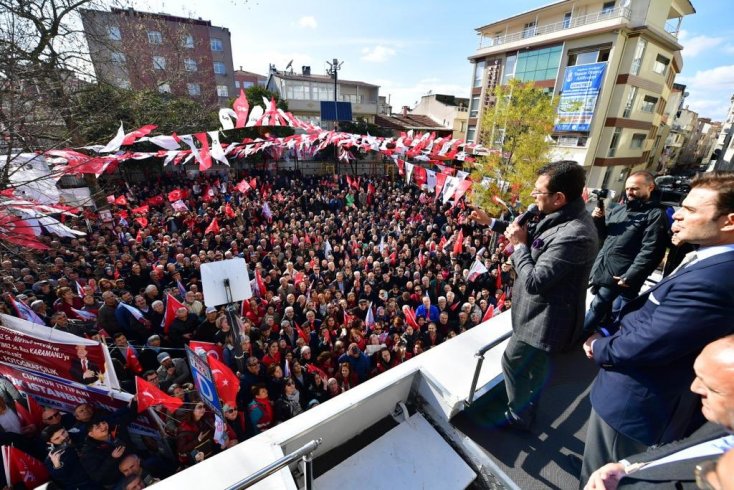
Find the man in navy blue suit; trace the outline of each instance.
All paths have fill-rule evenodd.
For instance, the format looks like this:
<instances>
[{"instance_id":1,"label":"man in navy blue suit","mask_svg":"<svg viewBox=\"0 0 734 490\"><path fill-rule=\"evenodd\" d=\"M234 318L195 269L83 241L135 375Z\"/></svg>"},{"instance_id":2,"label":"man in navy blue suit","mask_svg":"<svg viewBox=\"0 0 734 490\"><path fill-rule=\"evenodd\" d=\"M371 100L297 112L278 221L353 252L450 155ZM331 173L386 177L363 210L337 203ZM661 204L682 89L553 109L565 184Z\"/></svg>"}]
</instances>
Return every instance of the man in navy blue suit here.
<instances>
[{"instance_id":1,"label":"man in navy blue suit","mask_svg":"<svg viewBox=\"0 0 734 490\"><path fill-rule=\"evenodd\" d=\"M694 378L693 364L696 357L708 343L734 332L734 174L708 173L693 180L691 191L674 216L673 233L679 241L700 246L697 251L686 257L678 270L627 304L621 311L618 320L609 330L603 329L588 339L584 345L587 355L601 367L591 392L592 410L587 433L581 480L586 481L592 471L612 461L617 461L655 445L666 443L682 438L690 432L691 418L697 413L700 401L687 390Z\"/></svg>"}]
</instances>

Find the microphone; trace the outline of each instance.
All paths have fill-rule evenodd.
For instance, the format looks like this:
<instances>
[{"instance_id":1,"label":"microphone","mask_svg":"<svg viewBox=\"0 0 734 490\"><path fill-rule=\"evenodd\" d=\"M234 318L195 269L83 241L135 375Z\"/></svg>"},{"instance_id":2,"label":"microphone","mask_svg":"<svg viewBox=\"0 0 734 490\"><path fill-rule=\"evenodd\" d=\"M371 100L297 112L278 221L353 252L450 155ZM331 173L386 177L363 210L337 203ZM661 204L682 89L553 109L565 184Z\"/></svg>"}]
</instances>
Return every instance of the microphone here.
<instances>
[{"instance_id":1,"label":"microphone","mask_svg":"<svg viewBox=\"0 0 734 490\"><path fill-rule=\"evenodd\" d=\"M517 225L521 227L525 225L530 219L535 217L540 214L539 210L536 204L532 204L527 208L526 212L519 216L517 220Z\"/></svg>"}]
</instances>

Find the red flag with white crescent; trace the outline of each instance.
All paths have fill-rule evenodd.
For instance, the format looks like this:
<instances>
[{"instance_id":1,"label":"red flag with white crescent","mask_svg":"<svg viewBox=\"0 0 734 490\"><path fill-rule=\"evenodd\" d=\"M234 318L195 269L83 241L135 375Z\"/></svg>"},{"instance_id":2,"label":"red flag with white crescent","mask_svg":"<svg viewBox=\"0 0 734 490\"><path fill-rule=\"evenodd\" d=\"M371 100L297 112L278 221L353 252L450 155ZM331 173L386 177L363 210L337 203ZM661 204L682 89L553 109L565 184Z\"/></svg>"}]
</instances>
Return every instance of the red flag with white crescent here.
<instances>
[{"instance_id":1,"label":"red flag with white crescent","mask_svg":"<svg viewBox=\"0 0 734 490\"><path fill-rule=\"evenodd\" d=\"M150 383L137 376L135 376L138 411L139 414L148 408L158 405L163 405L172 414L183 405L183 400L179 398L168 395Z\"/></svg>"},{"instance_id":2,"label":"red flag with white crescent","mask_svg":"<svg viewBox=\"0 0 734 490\"><path fill-rule=\"evenodd\" d=\"M36 488L41 486L50 480L50 477L44 463L13 446L4 446L7 456L7 464L9 469L10 479L9 485L15 488L15 485L22 484L25 488L30 489Z\"/></svg>"},{"instance_id":3,"label":"red flag with white crescent","mask_svg":"<svg viewBox=\"0 0 734 490\"><path fill-rule=\"evenodd\" d=\"M492 305L488 305L487 309L484 314L480 323L482 323L489 320L490 319L494 316L494 306Z\"/></svg>"},{"instance_id":4,"label":"red flag with white crescent","mask_svg":"<svg viewBox=\"0 0 734 490\"><path fill-rule=\"evenodd\" d=\"M218 393L223 403L233 406L236 404L236 399L240 386L240 382L238 378L227 365L212 355L208 355L207 357Z\"/></svg>"}]
</instances>

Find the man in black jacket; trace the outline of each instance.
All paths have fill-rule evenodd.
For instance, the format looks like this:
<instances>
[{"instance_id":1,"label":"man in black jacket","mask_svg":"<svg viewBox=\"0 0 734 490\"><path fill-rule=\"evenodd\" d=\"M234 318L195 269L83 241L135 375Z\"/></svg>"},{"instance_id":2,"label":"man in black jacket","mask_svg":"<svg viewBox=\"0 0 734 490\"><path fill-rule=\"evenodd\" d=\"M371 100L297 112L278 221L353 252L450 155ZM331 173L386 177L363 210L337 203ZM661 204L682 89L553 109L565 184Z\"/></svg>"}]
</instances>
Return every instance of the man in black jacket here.
<instances>
[{"instance_id":1,"label":"man in black jacket","mask_svg":"<svg viewBox=\"0 0 734 490\"><path fill-rule=\"evenodd\" d=\"M662 259L668 242L668 220L664 209L652 194L655 187L653 175L648 172L640 171L632 174L625 183L626 203L612 208L605 219L603 209L597 207L592 214L602 245L591 272L590 281L595 296L585 317L584 330L588 332L598 327L610 313L616 313L630 300L637 296L645 280L655 269Z\"/></svg>"}]
</instances>

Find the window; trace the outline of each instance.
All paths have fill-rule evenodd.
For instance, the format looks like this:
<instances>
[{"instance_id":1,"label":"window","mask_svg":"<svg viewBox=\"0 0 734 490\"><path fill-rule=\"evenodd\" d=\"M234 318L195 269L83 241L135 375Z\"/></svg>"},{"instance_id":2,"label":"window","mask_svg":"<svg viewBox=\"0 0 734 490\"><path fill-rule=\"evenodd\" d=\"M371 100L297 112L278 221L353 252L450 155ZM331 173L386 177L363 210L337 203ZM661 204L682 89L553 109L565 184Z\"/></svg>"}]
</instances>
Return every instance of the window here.
<instances>
[{"instance_id":1,"label":"window","mask_svg":"<svg viewBox=\"0 0 734 490\"><path fill-rule=\"evenodd\" d=\"M586 51L579 51L568 54L568 66L572 66L596 63L599 62L607 62L610 54L610 48L602 48Z\"/></svg>"},{"instance_id":2,"label":"window","mask_svg":"<svg viewBox=\"0 0 734 490\"><path fill-rule=\"evenodd\" d=\"M222 75L226 75L226 67L224 63L220 62L214 62L213 64L214 72L215 74Z\"/></svg>"},{"instance_id":3,"label":"window","mask_svg":"<svg viewBox=\"0 0 734 490\"><path fill-rule=\"evenodd\" d=\"M192 35L188 34L187 34L183 36L181 41L182 47L189 49L195 48L194 47L194 40Z\"/></svg>"},{"instance_id":4,"label":"window","mask_svg":"<svg viewBox=\"0 0 734 490\"><path fill-rule=\"evenodd\" d=\"M563 50L562 46L551 47L521 52L517 57L514 76L524 82L533 81L555 79Z\"/></svg>"},{"instance_id":5,"label":"window","mask_svg":"<svg viewBox=\"0 0 734 490\"><path fill-rule=\"evenodd\" d=\"M474 125L469 125L467 131L467 135L466 140L471 142L475 142L476 130L476 126Z\"/></svg>"},{"instance_id":6,"label":"window","mask_svg":"<svg viewBox=\"0 0 734 490\"><path fill-rule=\"evenodd\" d=\"M228 87L225 85L217 85L216 89L217 91L217 95L220 97L227 97L229 96L228 91Z\"/></svg>"},{"instance_id":7,"label":"window","mask_svg":"<svg viewBox=\"0 0 734 490\"><path fill-rule=\"evenodd\" d=\"M190 72L194 72L198 70L198 68L197 64L195 60L190 58L188 58L184 60L184 66L186 71Z\"/></svg>"},{"instance_id":8,"label":"window","mask_svg":"<svg viewBox=\"0 0 734 490\"><path fill-rule=\"evenodd\" d=\"M638 75L641 67L642 61L647 44L646 40L642 38L639 38L637 44L630 72L633 75Z\"/></svg>"},{"instance_id":9,"label":"window","mask_svg":"<svg viewBox=\"0 0 734 490\"><path fill-rule=\"evenodd\" d=\"M654 64L653 69L654 72L659 74L664 75L670 62L670 60L662 55L658 55Z\"/></svg>"},{"instance_id":10,"label":"window","mask_svg":"<svg viewBox=\"0 0 734 490\"><path fill-rule=\"evenodd\" d=\"M629 118L633 109L637 93L637 87L632 86L630 89L625 107L623 114L623 118Z\"/></svg>"},{"instance_id":11,"label":"window","mask_svg":"<svg viewBox=\"0 0 734 490\"><path fill-rule=\"evenodd\" d=\"M529 22L524 25L522 33L522 38L526 38L534 36L536 33L536 26L537 26L536 22Z\"/></svg>"},{"instance_id":12,"label":"window","mask_svg":"<svg viewBox=\"0 0 734 490\"><path fill-rule=\"evenodd\" d=\"M245 81L242 83L242 87L246 89L250 87L254 86L254 82L249 81Z\"/></svg>"},{"instance_id":13,"label":"window","mask_svg":"<svg viewBox=\"0 0 734 490\"><path fill-rule=\"evenodd\" d=\"M643 133L634 133L630 145L631 150L632 149L641 149L647 136Z\"/></svg>"},{"instance_id":14,"label":"window","mask_svg":"<svg viewBox=\"0 0 734 490\"><path fill-rule=\"evenodd\" d=\"M493 143L495 147L500 147L504 144L505 134L505 129L503 128L496 128L494 132L494 141Z\"/></svg>"},{"instance_id":15,"label":"window","mask_svg":"<svg viewBox=\"0 0 734 490\"><path fill-rule=\"evenodd\" d=\"M563 29L567 29L571 27L572 16L572 12L567 12L564 14L563 25Z\"/></svg>"},{"instance_id":16,"label":"window","mask_svg":"<svg viewBox=\"0 0 734 490\"><path fill-rule=\"evenodd\" d=\"M156 31L148 31L147 34L148 38L148 42L151 44L161 45L162 43L162 36L160 32Z\"/></svg>"},{"instance_id":17,"label":"window","mask_svg":"<svg viewBox=\"0 0 734 490\"><path fill-rule=\"evenodd\" d=\"M114 63L124 64L126 61L125 55L123 53L119 52L112 52L111 55L111 61Z\"/></svg>"},{"instance_id":18,"label":"window","mask_svg":"<svg viewBox=\"0 0 734 490\"><path fill-rule=\"evenodd\" d=\"M121 41L121 32L119 27L117 26L107 26L107 35L109 40L116 41Z\"/></svg>"},{"instance_id":19,"label":"window","mask_svg":"<svg viewBox=\"0 0 734 490\"><path fill-rule=\"evenodd\" d=\"M479 102L480 100L478 96L475 96L471 98L470 106L469 117L476 117L478 116L479 106Z\"/></svg>"},{"instance_id":20,"label":"window","mask_svg":"<svg viewBox=\"0 0 734 490\"><path fill-rule=\"evenodd\" d=\"M610 146L608 152L608 157L614 157L616 153L617 146L618 146L622 131L622 128L615 128L613 135L610 142Z\"/></svg>"},{"instance_id":21,"label":"window","mask_svg":"<svg viewBox=\"0 0 734 490\"><path fill-rule=\"evenodd\" d=\"M615 5L615 1L610 1L604 3L601 11L602 15L606 15L610 14L614 11Z\"/></svg>"},{"instance_id":22,"label":"window","mask_svg":"<svg viewBox=\"0 0 734 490\"><path fill-rule=\"evenodd\" d=\"M199 96L201 93L201 89L200 84L196 83L187 83L187 86L188 94L192 96Z\"/></svg>"},{"instance_id":23,"label":"window","mask_svg":"<svg viewBox=\"0 0 734 490\"><path fill-rule=\"evenodd\" d=\"M210 39L210 43L211 51L213 51L220 52L224 50L222 40L217 38L212 38Z\"/></svg>"},{"instance_id":24,"label":"window","mask_svg":"<svg viewBox=\"0 0 734 490\"><path fill-rule=\"evenodd\" d=\"M170 84L166 82L164 82L158 84L158 91L161 93L166 94L170 94L171 92Z\"/></svg>"},{"instance_id":25,"label":"window","mask_svg":"<svg viewBox=\"0 0 734 490\"><path fill-rule=\"evenodd\" d=\"M503 76L501 84L504 85L508 84L510 79L514 77L516 64L517 60L517 55L512 54L506 57L504 70L503 71Z\"/></svg>"},{"instance_id":26,"label":"window","mask_svg":"<svg viewBox=\"0 0 734 490\"><path fill-rule=\"evenodd\" d=\"M485 65L485 61L481 60L475 64L474 80L473 87L481 87L482 85L484 71Z\"/></svg>"},{"instance_id":27,"label":"window","mask_svg":"<svg viewBox=\"0 0 734 490\"><path fill-rule=\"evenodd\" d=\"M166 68L166 61L165 57L161 56L153 56L153 68L156 70L165 70Z\"/></svg>"},{"instance_id":28,"label":"window","mask_svg":"<svg viewBox=\"0 0 734 490\"><path fill-rule=\"evenodd\" d=\"M650 113L654 112L656 104L657 104L658 100L656 97L650 96L645 96L643 99L640 110L643 112Z\"/></svg>"}]
</instances>

